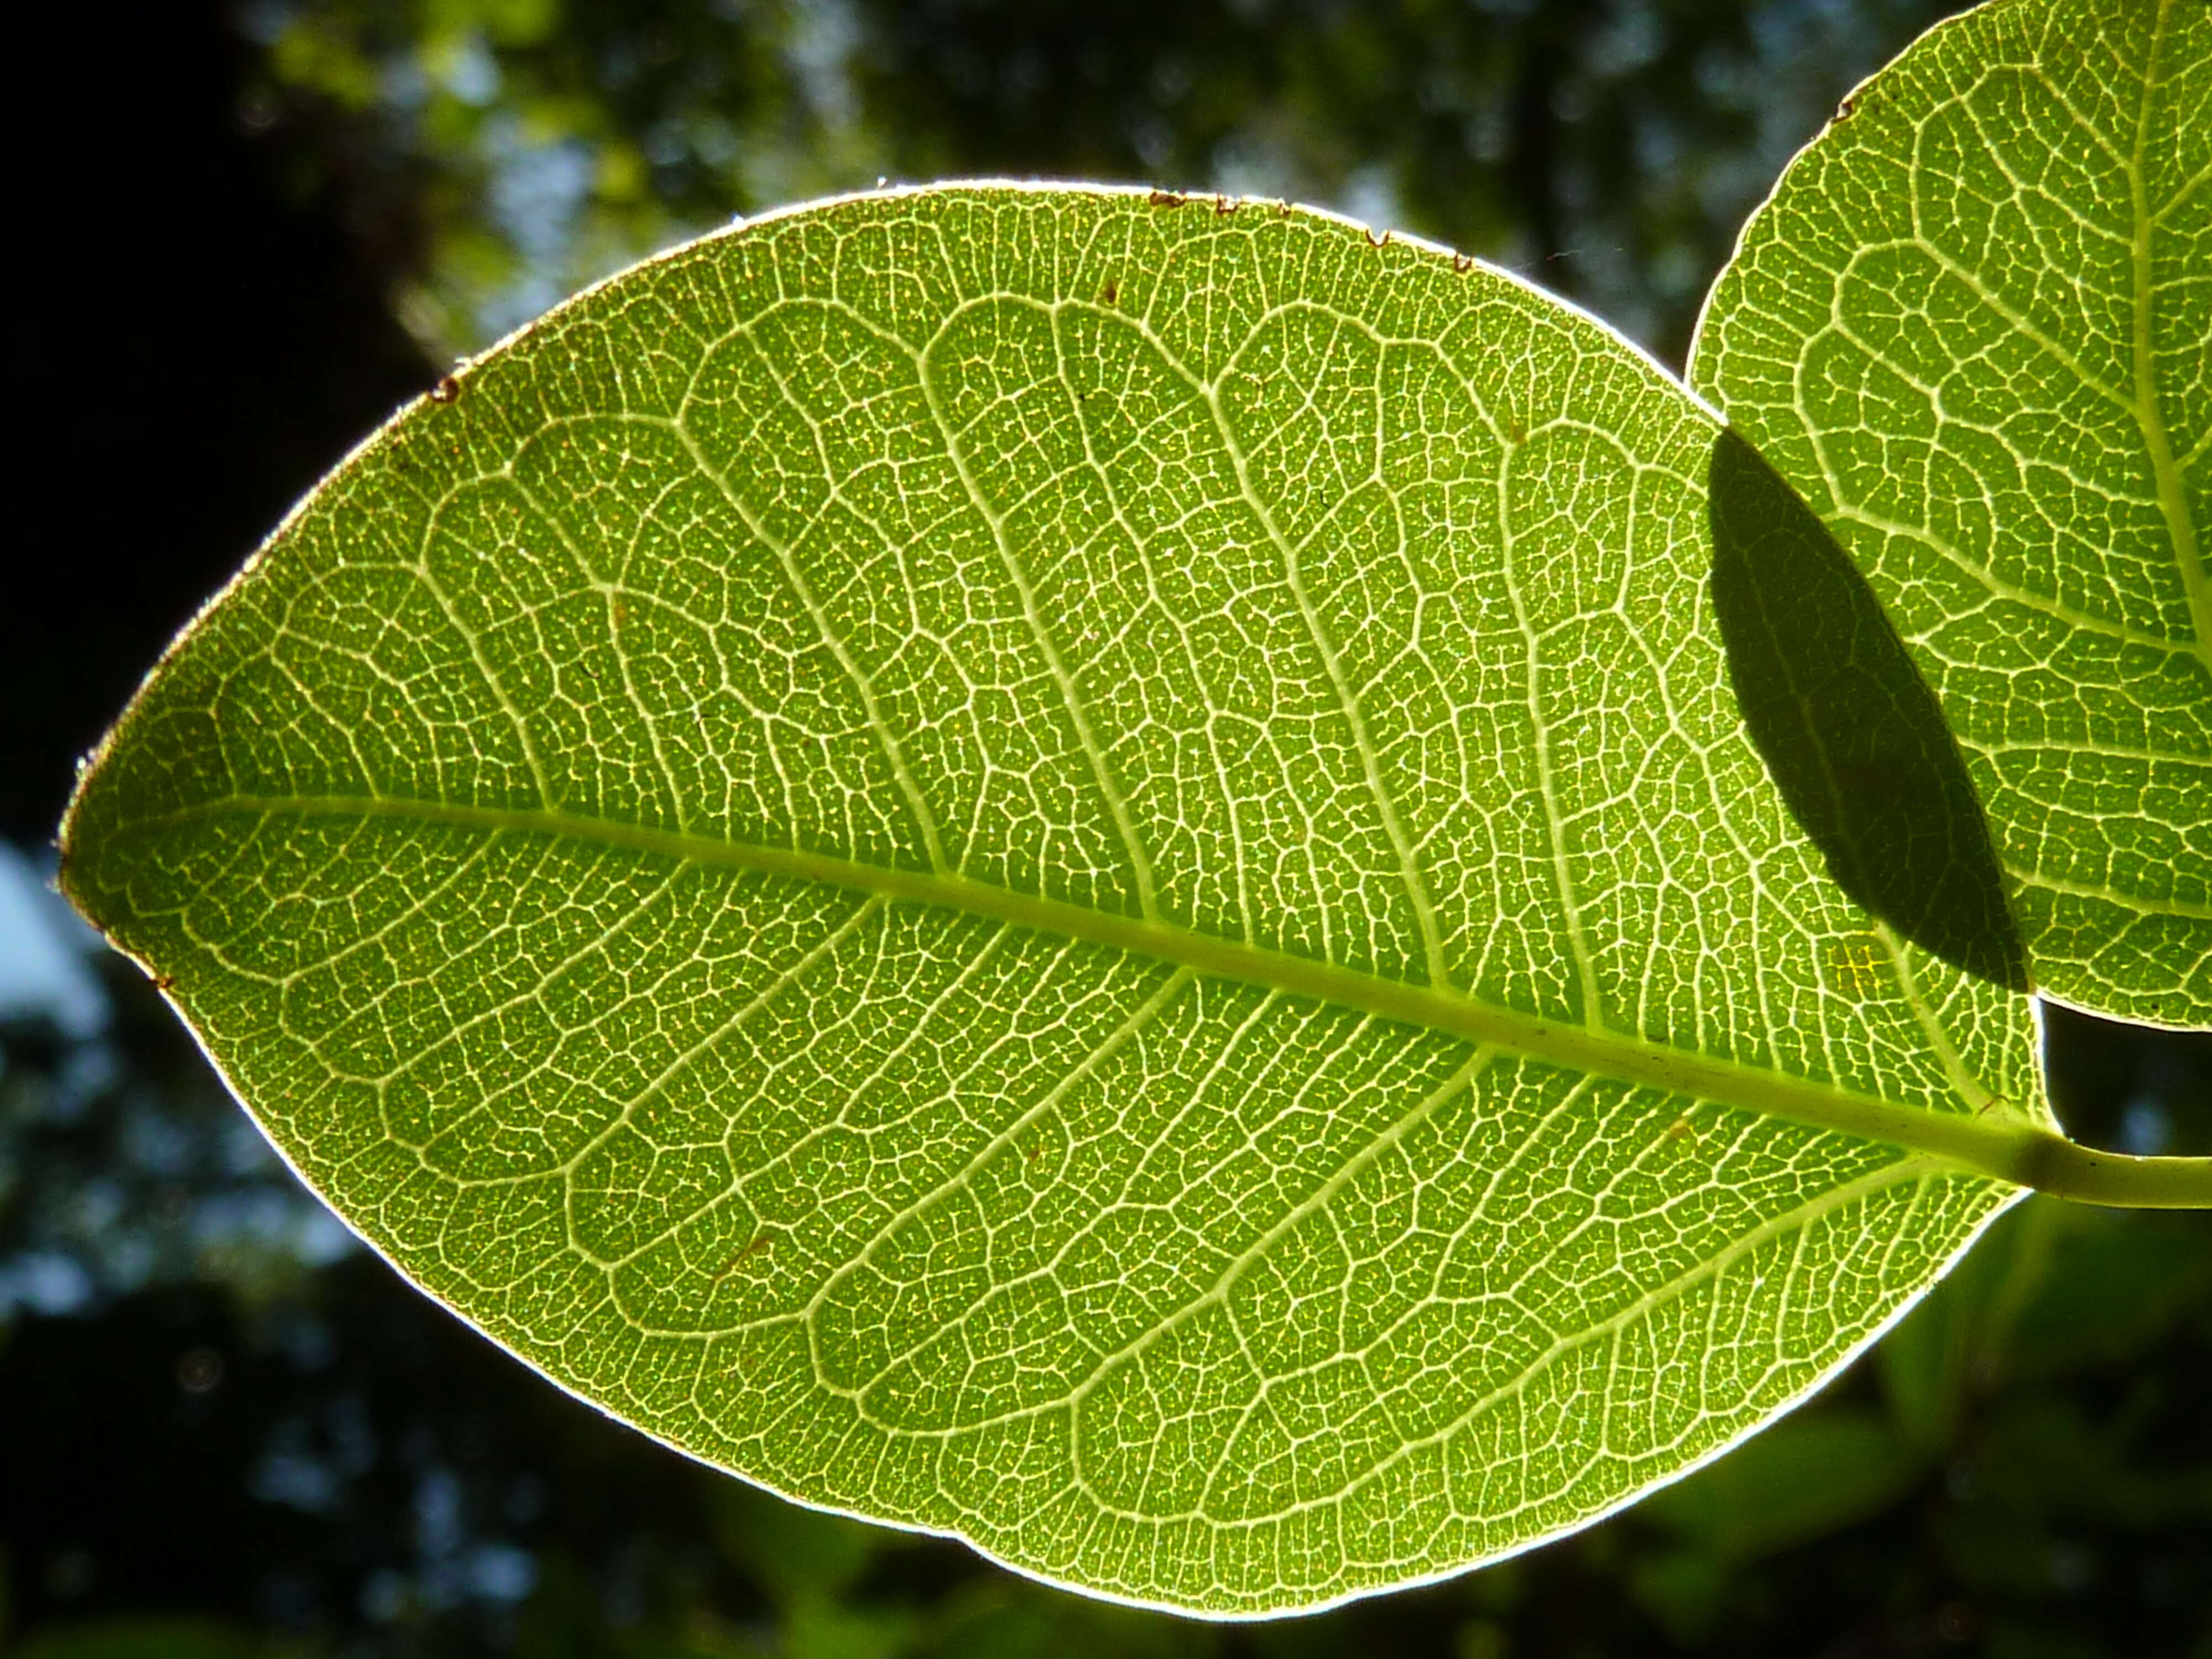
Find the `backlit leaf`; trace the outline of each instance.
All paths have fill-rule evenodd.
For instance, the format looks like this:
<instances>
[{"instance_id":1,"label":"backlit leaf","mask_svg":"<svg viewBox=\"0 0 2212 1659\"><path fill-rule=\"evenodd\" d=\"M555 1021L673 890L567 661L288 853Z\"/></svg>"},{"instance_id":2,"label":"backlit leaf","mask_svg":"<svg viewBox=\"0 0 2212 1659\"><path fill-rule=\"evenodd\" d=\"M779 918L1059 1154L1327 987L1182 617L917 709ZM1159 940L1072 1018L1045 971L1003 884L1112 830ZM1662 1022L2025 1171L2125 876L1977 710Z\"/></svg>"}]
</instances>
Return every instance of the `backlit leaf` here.
<instances>
[{"instance_id":1,"label":"backlit leaf","mask_svg":"<svg viewBox=\"0 0 2212 1659\"><path fill-rule=\"evenodd\" d=\"M1300 1609L1488 1560L1583 1522L1723 1450L1829 1376L1936 1278L2014 1191L1926 1151L2042 1118L2020 957L1970 791L1929 698L1834 544L1682 388L1588 318L1469 262L1277 205L988 186L856 198L756 222L679 251L573 301L394 421L311 498L161 665L87 776L64 836L68 892L155 974L302 1175L417 1283L546 1373L665 1441L814 1504L962 1535L1024 1571L1114 1596L1230 1616Z\"/></svg>"},{"instance_id":2,"label":"backlit leaf","mask_svg":"<svg viewBox=\"0 0 2212 1659\"><path fill-rule=\"evenodd\" d=\"M2212 1025L2212 7L2197 0L2002 0L1936 29L1863 88L1786 173L1714 290L1692 353L1691 380L1820 514L1878 592L1957 732L2014 889L2018 925L2040 988L2091 1009L2174 1025Z\"/></svg>"}]
</instances>

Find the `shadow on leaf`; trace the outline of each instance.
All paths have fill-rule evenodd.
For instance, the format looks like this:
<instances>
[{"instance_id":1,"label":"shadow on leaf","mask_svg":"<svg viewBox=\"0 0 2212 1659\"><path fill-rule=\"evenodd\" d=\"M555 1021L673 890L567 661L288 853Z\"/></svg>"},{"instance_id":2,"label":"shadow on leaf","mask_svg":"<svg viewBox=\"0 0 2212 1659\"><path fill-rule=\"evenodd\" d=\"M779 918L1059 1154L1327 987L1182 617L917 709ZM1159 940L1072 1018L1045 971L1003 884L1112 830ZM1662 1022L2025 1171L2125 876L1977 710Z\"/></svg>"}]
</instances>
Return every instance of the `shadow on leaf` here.
<instances>
[{"instance_id":1,"label":"shadow on leaf","mask_svg":"<svg viewBox=\"0 0 2212 1659\"><path fill-rule=\"evenodd\" d=\"M1862 907L1924 949L1980 977L2022 992L2032 988L2026 954L2005 900L2003 882L1978 799L1940 708L1863 577L1814 513L1744 441L1723 430L1710 462L1710 511L1716 546L1711 591L1724 641L1731 683L1754 742L1795 817L1822 851L1833 878Z\"/></svg>"}]
</instances>

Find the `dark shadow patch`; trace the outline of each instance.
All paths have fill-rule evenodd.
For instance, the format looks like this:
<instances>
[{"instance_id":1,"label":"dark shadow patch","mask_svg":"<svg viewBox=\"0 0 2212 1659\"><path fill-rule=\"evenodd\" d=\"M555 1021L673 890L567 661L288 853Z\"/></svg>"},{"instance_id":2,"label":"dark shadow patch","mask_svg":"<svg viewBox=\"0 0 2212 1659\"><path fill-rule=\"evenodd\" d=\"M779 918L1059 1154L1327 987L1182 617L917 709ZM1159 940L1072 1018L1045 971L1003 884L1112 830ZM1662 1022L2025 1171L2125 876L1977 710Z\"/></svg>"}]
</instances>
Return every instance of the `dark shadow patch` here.
<instances>
[{"instance_id":1,"label":"dark shadow patch","mask_svg":"<svg viewBox=\"0 0 2212 1659\"><path fill-rule=\"evenodd\" d=\"M1972 974L2017 991L2032 989L2027 958L2005 898L2003 880L1980 805L1942 710L1863 577L1814 513L1741 437L1721 433L1709 469L1711 522L1717 545L1711 586L1734 690L1754 743L1793 815L1823 853L1832 877L1862 907L1922 947Z\"/></svg>"}]
</instances>

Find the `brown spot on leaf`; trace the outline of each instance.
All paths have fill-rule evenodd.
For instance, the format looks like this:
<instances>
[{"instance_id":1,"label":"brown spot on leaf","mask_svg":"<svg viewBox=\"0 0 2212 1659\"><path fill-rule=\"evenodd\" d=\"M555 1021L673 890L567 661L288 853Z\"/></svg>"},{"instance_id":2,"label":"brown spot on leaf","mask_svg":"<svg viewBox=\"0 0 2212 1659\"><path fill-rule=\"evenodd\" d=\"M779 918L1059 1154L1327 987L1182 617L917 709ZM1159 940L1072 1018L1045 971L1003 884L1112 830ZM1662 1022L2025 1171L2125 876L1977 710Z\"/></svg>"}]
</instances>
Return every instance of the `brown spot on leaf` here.
<instances>
[{"instance_id":1,"label":"brown spot on leaf","mask_svg":"<svg viewBox=\"0 0 2212 1659\"><path fill-rule=\"evenodd\" d=\"M1382 248L1388 244L1391 234L1387 228L1378 234L1370 226L1365 229L1366 239L1371 246Z\"/></svg>"},{"instance_id":2,"label":"brown spot on leaf","mask_svg":"<svg viewBox=\"0 0 2212 1659\"><path fill-rule=\"evenodd\" d=\"M768 1249L774 1243L774 1236L770 1231L764 1231L758 1233L736 1253L714 1276L716 1283L727 1278L743 1263L750 1258Z\"/></svg>"},{"instance_id":3,"label":"brown spot on leaf","mask_svg":"<svg viewBox=\"0 0 2212 1659\"><path fill-rule=\"evenodd\" d=\"M1474 256L1463 254L1454 254L1452 262L1455 271L1463 274L1472 269L1475 262Z\"/></svg>"},{"instance_id":4,"label":"brown spot on leaf","mask_svg":"<svg viewBox=\"0 0 2212 1659\"><path fill-rule=\"evenodd\" d=\"M461 394L461 384L455 375L448 374L441 378L428 394L431 402L441 404L450 404L457 402Z\"/></svg>"},{"instance_id":5,"label":"brown spot on leaf","mask_svg":"<svg viewBox=\"0 0 2212 1659\"><path fill-rule=\"evenodd\" d=\"M1155 188L1150 193L1148 198L1150 204L1155 207L1179 207L1184 204L1188 198L1181 193Z\"/></svg>"},{"instance_id":6,"label":"brown spot on leaf","mask_svg":"<svg viewBox=\"0 0 2212 1659\"><path fill-rule=\"evenodd\" d=\"M1109 279L1105 283L1102 293L1103 303L1110 306L1116 304L1118 298L1118 282Z\"/></svg>"},{"instance_id":7,"label":"brown spot on leaf","mask_svg":"<svg viewBox=\"0 0 2212 1659\"><path fill-rule=\"evenodd\" d=\"M1828 981L1836 990L1855 998L1866 998L1881 991L1893 981L1893 968L1879 940L1867 934L1828 939L1824 947Z\"/></svg>"}]
</instances>

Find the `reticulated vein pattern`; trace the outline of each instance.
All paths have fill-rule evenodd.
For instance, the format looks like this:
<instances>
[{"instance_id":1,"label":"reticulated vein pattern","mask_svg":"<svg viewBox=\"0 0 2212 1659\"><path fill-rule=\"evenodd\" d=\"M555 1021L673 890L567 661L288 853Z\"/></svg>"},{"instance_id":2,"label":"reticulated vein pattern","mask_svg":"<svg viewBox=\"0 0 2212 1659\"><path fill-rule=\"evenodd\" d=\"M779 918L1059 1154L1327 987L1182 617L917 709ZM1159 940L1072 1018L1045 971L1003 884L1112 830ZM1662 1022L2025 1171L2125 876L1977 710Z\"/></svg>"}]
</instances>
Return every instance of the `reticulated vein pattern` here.
<instances>
[{"instance_id":1,"label":"reticulated vein pattern","mask_svg":"<svg viewBox=\"0 0 2212 1659\"><path fill-rule=\"evenodd\" d=\"M2212 1026L2212 9L2195 0L2007 0L1941 26L1863 88L1788 172L1716 287L1692 355L1691 378L1828 521L1887 605L1957 732L2015 889L2015 907L2041 988L2093 1010L2173 1025Z\"/></svg>"},{"instance_id":2,"label":"reticulated vein pattern","mask_svg":"<svg viewBox=\"0 0 2212 1659\"><path fill-rule=\"evenodd\" d=\"M1771 1079L1950 1112L2037 1105L2024 998L1948 966L1855 908L1772 788L1734 701L1708 597L1710 416L1601 327L1492 272L1274 205L981 187L836 203L714 236L582 297L395 421L307 503L167 660L93 771L70 824L70 890L160 975L264 1125L315 1187L422 1286L552 1376L676 1446L812 1502L963 1535L1024 1570L1129 1599L1231 1615L1308 1607L1504 1554L1603 1511L1726 1447L1829 1376L1931 1280L2007 1199L1999 1184L1755 1109ZM1670 1088L1652 1054L1695 1058L1711 1091ZM1472 1025L1393 1014L1424 996L1468 1008Z\"/></svg>"}]
</instances>

